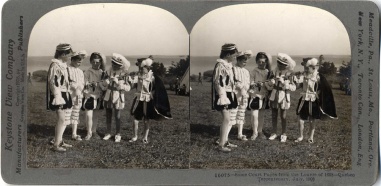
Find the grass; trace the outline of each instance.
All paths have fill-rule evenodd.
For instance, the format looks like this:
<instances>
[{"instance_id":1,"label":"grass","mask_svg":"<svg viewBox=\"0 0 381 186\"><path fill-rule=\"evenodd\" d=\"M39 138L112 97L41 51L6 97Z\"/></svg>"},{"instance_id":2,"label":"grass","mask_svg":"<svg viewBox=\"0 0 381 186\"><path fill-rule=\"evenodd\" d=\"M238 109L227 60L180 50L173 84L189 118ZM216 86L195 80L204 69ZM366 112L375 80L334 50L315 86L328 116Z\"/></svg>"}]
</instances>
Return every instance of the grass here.
<instances>
[{"instance_id":1,"label":"grass","mask_svg":"<svg viewBox=\"0 0 381 186\"><path fill-rule=\"evenodd\" d=\"M237 136L237 128L233 127L229 136L229 141L239 146L228 153L219 152L215 142L219 136L219 127L222 122L222 117L221 112L211 111L211 82L206 82L202 85L197 85L197 82L191 83L192 89L190 101L191 128L190 167L194 169L320 169L343 170L351 169L351 106L351 97L344 94L344 92L339 90L339 85L333 84L333 91L335 99L337 113L339 120L334 120L324 121L316 120L316 127L313 145L305 141L308 136L309 125L305 124L304 134L305 138L302 142L296 143L293 141L299 136L299 131L298 120L296 114L296 105L300 95L300 90L291 93L291 107L287 114L288 125L287 126L287 133L288 139L286 143L281 143L279 139L272 141L258 139L254 141L242 141L236 140ZM264 131L266 136L269 137L271 129L271 110L265 110L265 116ZM250 138L252 134L249 115L247 111L243 134ZM280 120L278 117L278 135L281 129Z\"/></svg>"},{"instance_id":2,"label":"grass","mask_svg":"<svg viewBox=\"0 0 381 186\"><path fill-rule=\"evenodd\" d=\"M65 142L73 145L73 148L69 148L63 153L52 151L49 142L54 136L54 129L56 122L56 113L51 111L46 111L45 96L45 83L33 82L33 85L28 87L28 114L27 155L27 168L108 168L127 169L134 168L157 169L182 169L189 168L190 129L188 120L189 116L189 97L179 96L174 95L173 91L168 91L173 119L161 121L151 121L149 140L149 144L143 144L141 139L144 126L140 123L139 128L140 135L139 140L134 143L129 143L128 139L132 137L133 131L132 123L134 119L129 115L129 110L134 96L133 91L126 93L126 107L122 112L122 141L116 144L113 137L108 141L91 139L90 141L75 141L71 140L71 125L66 128L63 138ZM98 130L102 138L106 131L105 116L105 110L100 110L93 113L97 116ZM78 134L84 138L86 134L86 130L84 122L84 112L81 112L78 128ZM115 131L115 125L113 122L111 130Z\"/></svg>"}]
</instances>

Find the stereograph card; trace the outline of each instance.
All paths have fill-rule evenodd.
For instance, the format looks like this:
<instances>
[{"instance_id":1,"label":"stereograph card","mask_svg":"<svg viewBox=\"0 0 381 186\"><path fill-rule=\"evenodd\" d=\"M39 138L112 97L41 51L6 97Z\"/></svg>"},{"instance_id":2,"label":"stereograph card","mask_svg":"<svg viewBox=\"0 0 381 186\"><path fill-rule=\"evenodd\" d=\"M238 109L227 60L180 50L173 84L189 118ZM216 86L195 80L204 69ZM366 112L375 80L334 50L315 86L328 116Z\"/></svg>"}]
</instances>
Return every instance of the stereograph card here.
<instances>
[{"instance_id":1,"label":"stereograph card","mask_svg":"<svg viewBox=\"0 0 381 186\"><path fill-rule=\"evenodd\" d=\"M2 16L2 36L1 175L6 184L15 184L181 185L373 185L379 175L379 86L380 52L379 12L376 4L370 1L195 1L80 0L76 1L50 0L31 1L23 0L10 0L4 4Z\"/></svg>"}]
</instances>

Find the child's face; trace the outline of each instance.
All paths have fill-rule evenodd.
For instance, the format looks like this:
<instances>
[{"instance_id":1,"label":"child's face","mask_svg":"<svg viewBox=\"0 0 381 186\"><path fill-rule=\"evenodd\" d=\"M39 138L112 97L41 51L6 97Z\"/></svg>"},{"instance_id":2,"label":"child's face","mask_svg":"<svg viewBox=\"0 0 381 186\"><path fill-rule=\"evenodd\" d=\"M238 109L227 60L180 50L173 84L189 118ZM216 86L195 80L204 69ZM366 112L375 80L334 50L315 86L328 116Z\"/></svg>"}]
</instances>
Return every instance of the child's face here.
<instances>
[{"instance_id":1,"label":"child's face","mask_svg":"<svg viewBox=\"0 0 381 186\"><path fill-rule=\"evenodd\" d=\"M263 70L264 68L265 70L266 64L266 58L261 58L257 60L257 62L258 68Z\"/></svg>"},{"instance_id":2,"label":"child's face","mask_svg":"<svg viewBox=\"0 0 381 186\"><path fill-rule=\"evenodd\" d=\"M140 67L140 72L143 74L147 74L149 70L147 69L149 68L144 67Z\"/></svg>"},{"instance_id":3,"label":"child's face","mask_svg":"<svg viewBox=\"0 0 381 186\"><path fill-rule=\"evenodd\" d=\"M63 54L62 53L61 58L63 62L67 62L71 60L71 55L69 54Z\"/></svg>"},{"instance_id":4,"label":"child's face","mask_svg":"<svg viewBox=\"0 0 381 186\"><path fill-rule=\"evenodd\" d=\"M316 67L314 66L305 66L304 68L305 72L309 73L307 74L312 74L315 70Z\"/></svg>"},{"instance_id":5,"label":"child's face","mask_svg":"<svg viewBox=\"0 0 381 186\"><path fill-rule=\"evenodd\" d=\"M71 65L76 68L78 68L81 64L83 60L83 58L77 58L71 61Z\"/></svg>"},{"instance_id":6,"label":"child's face","mask_svg":"<svg viewBox=\"0 0 381 186\"><path fill-rule=\"evenodd\" d=\"M115 71L120 70L122 66L120 65L119 65L112 63L112 69Z\"/></svg>"},{"instance_id":7,"label":"child's face","mask_svg":"<svg viewBox=\"0 0 381 186\"><path fill-rule=\"evenodd\" d=\"M248 61L244 59L242 60L238 60L237 62L237 66L241 67L241 68L246 66L247 62ZM201 74L200 73L200 75L201 75Z\"/></svg>"},{"instance_id":8,"label":"child's face","mask_svg":"<svg viewBox=\"0 0 381 186\"><path fill-rule=\"evenodd\" d=\"M101 61L101 59L94 59L90 62L91 64L93 69L98 70L100 69Z\"/></svg>"},{"instance_id":9,"label":"child's face","mask_svg":"<svg viewBox=\"0 0 381 186\"><path fill-rule=\"evenodd\" d=\"M280 71L281 70L285 70L287 67L287 65L283 64L278 62L277 65Z\"/></svg>"},{"instance_id":10,"label":"child's face","mask_svg":"<svg viewBox=\"0 0 381 186\"><path fill-rule=\"evenodd\" d=\"M238 54L237 52L234 53L226 56L226 60L229 62L233 62L236 61L236 58Z\"/></svg>"}]
</instances>

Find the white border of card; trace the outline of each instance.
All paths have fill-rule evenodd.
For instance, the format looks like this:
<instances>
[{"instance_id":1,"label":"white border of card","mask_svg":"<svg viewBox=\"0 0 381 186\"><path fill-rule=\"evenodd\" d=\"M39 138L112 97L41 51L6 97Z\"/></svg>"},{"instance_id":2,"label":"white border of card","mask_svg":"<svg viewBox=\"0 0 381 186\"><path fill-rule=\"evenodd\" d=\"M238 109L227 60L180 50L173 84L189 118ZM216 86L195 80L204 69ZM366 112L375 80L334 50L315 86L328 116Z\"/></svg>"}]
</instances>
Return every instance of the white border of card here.
<instances>
[{"instance_id":1,"label":"white border of card","mask_svg":"<svg viewBox=\"0 0 381 186\"><path fill-rule=\"evenodd\" d=\"M114 0L110 2L102 0L80 0L76 1L54 0L29 1L25 0L10 0L3 5L2 20L2 63L1 70L2 74L1 129L1 171L4 182L11 184L80 184L115 185L119 184L128 185L278 185L374 185L379 174L379 107L380 43L379 9L376 4L370 1L257 1L253 0L243 1L192 1L188 0L176 1L168 0L164 1ZM327 169L227 169L221 167L214 169L194 169L189 162L188 168L176 169L165 167L161 169L129 168L104 168L100 167L92 168L31 168L27 167L28 122L27 117L28 101L27 97L28 78L27 74L29 43L32 30L39 19L52 10L72 5L92 4L94 3L106 4L111 3L119 3L125 5L144 5L162 9L174 15L182 23L189 35L197 22L207 14L216 9L233 5L254 5L276 3L292 5L303 5L327 11L341 21L348 33L352 66L351 75L351 115L347 116L351 122L351 147L351 168L345 170ZM216 155L225 159L228 153L218 152L217 146L213 144L219 135L210 139L210 146L216 149ZM190 158L192 141L190 140L180 148L185 148L188 153L186 156ZM193 115L191 109L189 119L183 122L191 127ZM192 68L192 52L189 48L190 62L190 68ZM214 56L218 56L221 49L217 48ZM192 105L192 88L189 105ZM130 122L128 131L133 129ZM191 130L187 130L191 133L186 135L192 136ZM57 44L63 41L57 40ZM135 64L134 60L131 65Z\"/></svg>"}]
</instances>

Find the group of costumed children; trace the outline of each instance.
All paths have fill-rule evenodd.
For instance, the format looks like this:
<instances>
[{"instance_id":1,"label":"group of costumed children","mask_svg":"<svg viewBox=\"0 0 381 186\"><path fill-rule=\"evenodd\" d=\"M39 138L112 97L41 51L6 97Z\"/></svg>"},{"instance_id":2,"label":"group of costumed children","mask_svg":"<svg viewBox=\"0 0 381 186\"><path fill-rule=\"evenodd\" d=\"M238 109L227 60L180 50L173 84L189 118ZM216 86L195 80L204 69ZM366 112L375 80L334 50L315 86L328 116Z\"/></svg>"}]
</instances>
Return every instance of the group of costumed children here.
<instances>
[{"instance_id":1,"label":"group of costumed children","mask_svg":"<svg viewBox=\"0 0 381 186\"><path fill-rule=\"evenodd\" d=\"M219 146L219 150L226 152L230 152L232 147L233 148L238 146L228 142L228 136L233 125L237 125L238 131L238 139L244 141L248 140L246 136L242 134L243 126L245 122L245 112L249 109L253 133L250 139L255 141L257 138L266 139L266 137L263 133L264 117L264 109L271 109L272 113L272 130L268 139L273 140L277 139L277 123L279 114L282 127L280 138L280 142L286 142L287 138L286 129L286 114L291 105L290 92L294 91L298 88L302 88L301 95L297 106L296 113L299 118L300 135L294 142L301 142L303 138L304 122L310 122L310 126L308 142L313 143L315 127L314 119L324 119L328 118L337 119L334 99L331 87L327 80L318 71L319 64L317 59L313 58L304 58L302 64L304 68L304 72L292 72L297 63L288 55L280 52L277 56L276 68L271 69L272 59L270 55L261 51L256 55L255 59L257 66L255 69L249 72L245 67L247 62L253 55L250 50L239 52L235 44L230 43L222 45L220 56L214 69L212 85L212 109L222 112L223 120L220 129L220 137L216 142ZM236 65L232 63L236 61Z\"/></svg>"},{"instance_id":2,"label":"group of costumed children","mask_svg":"<svg viewBox=\"0 0 381 186\"><path fill-rule=\"evenodd\" d=\"M80 141L82 140L81 136L77 134L77 126L80 121L79 114L82 109L85 113L85 123L87 130L87 134L84 139L89 141L92 137L100 139L99 135L96 132L97 125L93 118L99 116L99 110L106 109L106 124L107 130L102 140L109 140L112 136L111 131L113 117L116 125L115 142L121 142L121 114L125 107L125 92L130 91L131 87L128 81L128 70L130 66L130 62L122 55L114 53L111 59L111 67L106 70L106 58L102 53L95 52L90 55L90 61L91 67L84 72L79 67L87 55L86 51L73 52L72 48L70 44L59 44L56 48L56 52L48 71L47 86L47 109L57 113L57 123L55 127L55 137L51 142L55 151L66 151L66 147L72 147L72 145L65 143L62 138L67 125L72 125L72 139ZM131 109L131 114L134 118L134 136L128 142L135 142L138 137L138 125L139 121L144 121L145 127L144 132L143 143L148 143L149 123L145 120L166 118L171 119L170 107L168 97L164 86L161 80L150 70L153 60L151 56L148 58L140 59L136 64L139 68L138 81L134 100Z\"/></svg>"}]
</instances>

